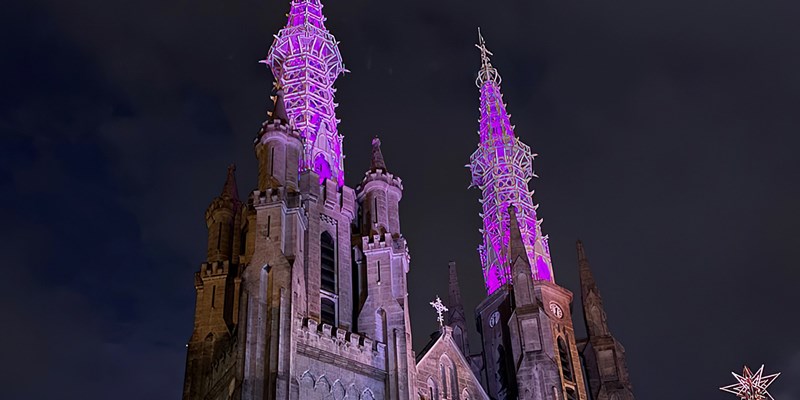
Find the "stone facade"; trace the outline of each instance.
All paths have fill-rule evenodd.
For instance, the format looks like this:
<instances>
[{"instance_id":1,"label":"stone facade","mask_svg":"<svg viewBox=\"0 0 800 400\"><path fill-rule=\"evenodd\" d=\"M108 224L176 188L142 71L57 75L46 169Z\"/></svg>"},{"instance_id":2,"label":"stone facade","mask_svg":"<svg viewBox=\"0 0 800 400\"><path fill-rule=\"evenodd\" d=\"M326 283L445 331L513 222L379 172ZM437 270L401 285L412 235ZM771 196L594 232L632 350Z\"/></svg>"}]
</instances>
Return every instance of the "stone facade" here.
<instances>
[{"instance_id":1,"label":"stone facade","mask_svg":"<svg viewBox=\"0 0 800 400\"><path fill-rule=\"evenodd\" d=\"M472 354L455 263L449 264L449 309L443 325L417 357L413 351L408 299L409 249L400 227L401 179L388 170L378 137L372 141L371 164L356 188L343 182L342 136L337 134L333 82L343 70L336 40L325 28L320 0L292 0L287 26L278 33L266 61L276 78L273 105L253 144L258 163L258 180L245 201L240 201L234 167L230 167L222 190L205 211L208 233L206 260L195 275L196 302L194 326L188 344L183 400L349 399L438 400L507 399L564 400L633 400L622 347L609 333L598 292L583 256L580 263L589 339L579 342L589 376L587 393L572 324L570 292L554 283L549 251L526 186L504 198L525 199L525 208L499 202L490 209L502 219L489 242L503 244L481 260L492 263L490 292L475 312L483 350ZM492 127L493 122L509 120L500 104L499 76L489 63L484 45L484 76L492 79L492 103L482 100L482 127L504 134L481 152L481 170L473 169L473 181L485 186L484 174L496 170L492 157L507 145L523 164L509 168L526 180L532 172L530 149L513 136L512 126ZM508 195L510 186L499 181L498 198Z\"/></svg>"}]
</instances>

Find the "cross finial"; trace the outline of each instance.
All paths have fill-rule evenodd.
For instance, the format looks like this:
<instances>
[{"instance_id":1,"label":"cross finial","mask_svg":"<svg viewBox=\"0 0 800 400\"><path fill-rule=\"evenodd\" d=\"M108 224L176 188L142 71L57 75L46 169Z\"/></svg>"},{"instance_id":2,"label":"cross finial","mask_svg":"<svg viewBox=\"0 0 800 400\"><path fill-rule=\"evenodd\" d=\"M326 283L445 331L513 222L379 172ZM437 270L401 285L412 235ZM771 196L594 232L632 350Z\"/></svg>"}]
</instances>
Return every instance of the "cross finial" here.
<instances>
[{"instance_id":1,"label":"cross finial","mask_svg":"<svg viewBox=\"0 0 800 400\"><path fill-rule=\"evenodd\" d=\"M436 300L432 302L430 302L430 304L436 311L438 315L437 320L439 322L440 326L443 326L444 319L443 314L445 312L449 311L449 310L442 302L438 295L437 294Z\"/></svg>"},{"instance_id":2,"label":"cross finial","mask_svg":"<svg viewBox=\"0 0 800 400\"><path fill-rule=\"evenodd\" d=\"M498 84L501 82L501 78L498 72L491 64L489 56L494 54L488 50L479 26L478 31L478 44L474 45L481 51L481 68L478 73L478 76L476 80L476 86L481 87L483 83L490 80Z\"/></svg>"}]
</instances>

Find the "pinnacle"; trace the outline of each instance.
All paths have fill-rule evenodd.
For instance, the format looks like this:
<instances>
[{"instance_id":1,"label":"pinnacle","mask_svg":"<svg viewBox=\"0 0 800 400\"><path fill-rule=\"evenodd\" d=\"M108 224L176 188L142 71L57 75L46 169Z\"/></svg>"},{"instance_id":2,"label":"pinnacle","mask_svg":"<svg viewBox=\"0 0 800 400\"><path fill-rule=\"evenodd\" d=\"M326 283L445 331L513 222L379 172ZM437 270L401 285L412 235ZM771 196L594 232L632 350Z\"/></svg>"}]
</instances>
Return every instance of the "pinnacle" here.
<instances>
[{"instance_id":1,"label":"pinnacle","mask_svg":"<svg viewBox=\"0 0 800 400\"><path fill-rule=\"evenodd\" d=\"M584 248L581 240L577 240L576 243L578 258L579 261L587 261L587 257L586 257Z\"/></svg>"},{"instance_id":2,"label":"pinnacle","mask_svg":"<svg viewBox=\"0 0 800 400\"><path fill-rule=\"evenodd\" d=\"M273 111L270 112L269 117L269 121L274 121L278 120L287 123L290 121L286 112L284 100L284 92L282 88L276 83L276 94L272 98L274 105Z\"/></svg>"},{"instance_id":3,"label":"pinnacle","mask_svg":"<svg viewBox=\"0 0 800 400\"><path fill-rule=\"evenodd\" d=\"M386 171L386 167L385 163L380 146L381 142L379 138L375 136L372 141L371 171L379 169Z\"/></svg>"},{"instance_id":4,"label":"pinnacle","mask_svg":"<svg viewBox=\"0 0 800 400\"><path fill-rule=\"evenodd\" d=\"M230 164L228 167L226 180L221 193L220 197L227 197L236 201L240 200L239 199L238 194L238 188L236 183L235 172L236 168L235 164Z\"/></svg>"}]
</instances>

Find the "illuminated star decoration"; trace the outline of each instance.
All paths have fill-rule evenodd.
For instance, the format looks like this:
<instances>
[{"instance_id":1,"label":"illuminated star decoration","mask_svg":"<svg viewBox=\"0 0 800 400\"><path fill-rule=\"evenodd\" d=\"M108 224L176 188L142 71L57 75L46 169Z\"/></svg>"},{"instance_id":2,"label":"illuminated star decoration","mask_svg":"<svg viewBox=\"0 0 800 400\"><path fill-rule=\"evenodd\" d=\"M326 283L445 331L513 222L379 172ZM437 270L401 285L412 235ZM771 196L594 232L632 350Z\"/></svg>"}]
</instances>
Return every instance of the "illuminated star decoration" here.
<instances>
[{"instance_id":1,"label":"illuminated star decoration","mask_svg":"<svg viewBox=\"0 0 800 400\"><path fill-rule=\"evenodd\" d=\"M732 375L737 379L738 383L720 388L720 390L737 395L741 400L775 400L767 391L767 387L781 374L777 373L763 377L764 364L754 373L745 365L742 376L732 372Z\"/></svg>"},{"instance_id":2,"label":"illuminated star decoration","mask_svg":"<svg viewBox=\"0 0 800 400\"><path fill-rule=\"evenodd\" d=\"M443 314L445 312L449 311L449 310L442 302L438 295L435 301L429 303L436 311L438 315L437 320L439 322L440 326L443 326L444 319Z\"/></svg>"}]
</instances>

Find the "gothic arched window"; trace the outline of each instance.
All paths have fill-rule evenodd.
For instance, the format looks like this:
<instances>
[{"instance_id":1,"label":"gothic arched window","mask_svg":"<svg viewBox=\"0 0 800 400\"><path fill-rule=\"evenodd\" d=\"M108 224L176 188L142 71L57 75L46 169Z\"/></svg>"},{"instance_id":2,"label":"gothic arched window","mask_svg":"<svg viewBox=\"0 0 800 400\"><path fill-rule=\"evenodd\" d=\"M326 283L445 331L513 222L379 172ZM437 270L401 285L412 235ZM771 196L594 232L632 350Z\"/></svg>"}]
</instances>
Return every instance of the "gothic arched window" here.
<instances>
[{"instance_id":1,"label":"gothic arched window","mask_svg":"<svg viewBox=\"0 0 800 400\"><path fill-rule=\"evenodd\" d=\"M320 316L321 322L326 323L332 326L337 326L337 305L338 301L336 279L336 258L335 243L333 237L326 231L321 234L320 243L320 293L321 299Z\"/></svg>"},{"instance_id":2,"label":"gothic arched window","mask_svg":"<svg viewBox=\"0 0 800 400\"><path fill-rule=\"evenodd\" d=\"M430 399L434 400L438 400L439 399L439 395L438 390L436 383L432 377L427 378L427 383L430 396Z\"/></svg>"},{"instance_id":3,"label":"gothic arched window","mask_svg":"<svg viewBox=\"0 0 800 400\"><path fill-rule=\"evenodd\" d=\"M571 356L566 343L563 338L558 338L558 347L560 362L564 379L571 381L574 381L573 375L572 364Z\"/></svg>"},{"instance_id":4,"label":"gothic arched window","mask_svg":"<svg viewBox=\"0 0 800 400\"><path fill-rule=\"evenodd\" d=\"M336 293L336 274L335 243L331 235L326 231L322 233L320 241L321 267L321 289L334 294Z\"/></svg>"}]
</instances>

